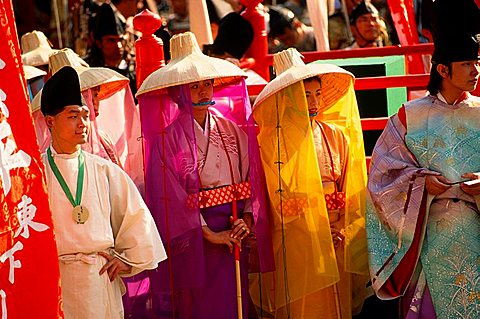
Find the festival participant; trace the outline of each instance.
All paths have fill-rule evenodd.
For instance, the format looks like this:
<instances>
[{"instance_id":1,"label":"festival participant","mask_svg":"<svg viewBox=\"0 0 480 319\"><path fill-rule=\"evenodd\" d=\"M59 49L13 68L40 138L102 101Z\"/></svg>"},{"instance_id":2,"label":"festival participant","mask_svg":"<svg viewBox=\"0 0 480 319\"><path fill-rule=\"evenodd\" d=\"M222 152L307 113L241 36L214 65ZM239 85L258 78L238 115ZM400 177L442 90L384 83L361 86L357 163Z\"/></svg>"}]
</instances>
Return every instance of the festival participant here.
<instances>
[{"instance_id":1,"label":"festival participant","mask_svg":"<svg viewBox=\"0 0 480 319\"><path fill-rule=\"evenodd\" d=\"M81 150L80 145L86 142L88 134L89 110L82 101L79 79L75 70L68 66L61 69L46 82L42 96L41 107L47 125L52 134L52 143L43 156L45 164L49 198L52 209L54 226L60 266L63 307L65 318L124 318L121 296L124 286L119 276L130 276L147 269L154 269L166 256L161 240L149 211L132 181L117 165Z\"/></svg>"},{"instance_id":2,"label":"festival participant","mask_svg":"<svg viewBox=\"0 0 480 319\"><path fill-rule=\"evenodd\" d=\"M480 249L480 216L479 211L480 179L480 146L478 142L480 130L480 99L469 94L477 86L479 75L479 43L480 19L470 20L471 14L480 14L477 5L470 0L454 2L437 0L434 5L433 20L435 47L433 54L428 96L408 102L390 119L373 152L368 185L373 205L368 210L367 215L370 267L373 287L380 298L389 299L402 297L400 318L476 318L480 316L480 300L478 292Z\"/></svg>"},{"instance_id":3,"label":"festival participant","mask_svg":"<svg viewBox=\"0 0 480 319\"><path fill-rule=\"evenodd\" d=\"M171 260L161 264L159 271L150 274L150 292L146 294L154 298L146 304L153 304L153 311L158 317L201 318L237 318L240 309L244 317L248 317L248 282L249 248L245 239L255 231L259 244L259 254L264 251L263 247L268 245L268 238L263 238L267 225L264 213L265 205L262 201L260 183L251 179L258 168L253 163L258 151L253 125L246 120L251 111L244 79L246 74L233 64L224 60L209 57L202 54L192 32L174 35L170 43L172 59L169 64L151 74L140 87L138 96L142 115L142 128L145 141L146 199L155 217ZM235 247L240 248L240 266L236 269ZM236 287L241 288L240 308L237 301ZM261 261L261 269L269 268L265 263ZM237 209L238 219L231 218ZM142 311L135 308L135 313Z\"/></svg>"},{"instance_id":4,"label":"festival participant","mask_svg":"<svg viewBox=\"0 0 480 319\"><path fill-rule=\"evenodd\" d=\"M360 311L365 297L368 278L368 267L364 213L365 209L366 172L362 133L353 87L353 75L337 66L325 64L304 64L298 51L292 48L274 55L274 68L278 76L269 83L259 95L253 109L254 118L260 129L258 138L272 212L274 245L276 268L275 276L263 276L264 289L261 296L259 290L253 297L255 305L268 304L270 313L277 318L351 318L353 314Z\"/></svg>"},{"instance_id":5,"label":"festival participant","mask_svg":"<svg viewBox=\"0 0 480 319\"><path fill-rule=\"evenodd\" d=\"M109 160L122 167L134 181L142 192L143 186L143 171L138 163L141 162L141 143L138 139L141 134L140 127L140 119L138 109L135 105L128 83L128 79L120 74L108 68L96 67L91 67L70 49L62 49L51 54L49 58L49 70L53 74L65 66L70 66L74 68L79 76L82 94L90 111L90 123L91 129L86 143L81 146L83 150ZM40 108L41 92L35 96L32 105L32 111L38 140L42 153L49 146L51 139L50 133L46 126ZM101 109L103 116L99 116Z\"/></svg>"}]
</instances>

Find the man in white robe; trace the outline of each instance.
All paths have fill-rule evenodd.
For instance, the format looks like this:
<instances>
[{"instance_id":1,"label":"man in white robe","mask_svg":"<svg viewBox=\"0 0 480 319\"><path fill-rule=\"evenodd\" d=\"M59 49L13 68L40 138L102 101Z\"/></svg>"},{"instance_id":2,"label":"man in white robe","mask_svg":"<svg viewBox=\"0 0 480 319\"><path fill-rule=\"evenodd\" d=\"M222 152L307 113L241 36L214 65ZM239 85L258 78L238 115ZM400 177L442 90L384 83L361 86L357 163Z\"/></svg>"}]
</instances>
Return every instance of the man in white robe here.
<instances>
[{"instance_id":1,"label":"man in white robe","mask_svg":"<svg viewBox=\"0 0 480 319\"><path fill-rule=\"evenodd\" d=\"M133 182L120 167L95 155L82 151L79 146L86 142L89 125L89 110L82 103L78 76L72 67L64 67L54 75L44 86L41 109L48 127L52 134L52 144L43 156L46 167L46 176L52 211L61 273L63 308L66 318L123 318L123 308L121 296L125 289L119 276L131 276L147 269L154 269L166 256L160 237L150 213Z\"/></svg>"}]
</instances>

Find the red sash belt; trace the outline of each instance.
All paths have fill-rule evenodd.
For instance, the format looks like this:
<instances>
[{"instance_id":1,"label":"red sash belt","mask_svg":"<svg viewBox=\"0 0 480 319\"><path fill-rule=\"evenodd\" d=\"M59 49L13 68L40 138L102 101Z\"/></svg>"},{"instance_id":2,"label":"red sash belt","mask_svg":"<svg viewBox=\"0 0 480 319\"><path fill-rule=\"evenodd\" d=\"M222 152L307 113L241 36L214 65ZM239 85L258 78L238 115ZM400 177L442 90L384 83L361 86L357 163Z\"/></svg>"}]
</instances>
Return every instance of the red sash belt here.
<instances>
[{"instance_id":1,"label":"red sash belt","mask_svg":"<svg viewBox=\"0 0 480 319\"><path fill-rule=\"evenodd\" d=\"M247 199L251 197L251 192L250 183L247 181L238 184L230 185L208 190L202 191L201 192L192 194L187 197L187 207L192 209L199 208L201 209L220 205L232 202L234 199L239 200Z\"/></svg>"},{"instance_id":2,"label":"red sash belt","mask_svg":"<svg viewBox=\"0 0 480 319\"><path fill-rule=\"evenodd\" d=\"M305 214L306 209L308 204L308 199L306 194L296 194L295 197L287 198L282 200L282 209L283 215L287 217ZM326 194L325 197L326 206L327 210L335 210L344 208L346 203L346 199L345 192L335 192L330 194ZM277 210L280 211L280 205L278 205Z\"/></svg>"},{"instance_id":3,"label":"red sash belt","mask_svg":"<svg viewBox=\"0 0 480 319\"><path fill-rule=\"evenodd\" d=\"M345 192L333 192L335 193L327 194L325 195L325 199L327 210L334 210L344 208L346 199Z\"/></svg>"}]
</instances>

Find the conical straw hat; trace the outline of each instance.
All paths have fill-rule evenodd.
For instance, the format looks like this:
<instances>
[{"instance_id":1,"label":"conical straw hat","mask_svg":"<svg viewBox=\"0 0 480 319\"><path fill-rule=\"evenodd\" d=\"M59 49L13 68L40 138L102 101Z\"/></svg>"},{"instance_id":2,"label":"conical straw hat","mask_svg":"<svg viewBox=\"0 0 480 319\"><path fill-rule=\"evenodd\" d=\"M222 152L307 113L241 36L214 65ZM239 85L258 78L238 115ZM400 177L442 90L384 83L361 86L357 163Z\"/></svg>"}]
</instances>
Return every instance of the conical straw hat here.
<instances>
[{"instance_id":1,"label":"conical straw hat","mask_svg":"<svg viewBox=\"0 0 480 319\"><path fill-rule=\"evenodd\" d=\"M24 65L36 66L47 65L49 60L48 59L50 54L57 51L52 48L46 36L40 31L33 31L23 35L21 38L22 61Z\"/></svg>"},{"instance_id":2,"label":"conical straw hat","mask_svg":"<svg viewBox=\"0 0 480 319\"><path fill-rule=\"evenodd\" d=\"M38 68L31 66L27 65L23 65L23 68L25 75L27 81L41 76L45 76L47 73L44 71Z\"/></svg>"},{"instance_id":3,"label":"conical straw hat","mask_svg":"<svg viewBox=\"0 0 480 319\"><path fill-rule=\"evenodd\" d=\"M306 65L302 60L302 55L294 48L290 48L274 55L274 68L278 76L266 85L262 92L258 95L253 107L254 108L271 96L280 91L295 83L311 77L317 76L321 78L321 92L324 103L328 107L332 105L347 93L349 86L354 82L354 76L349 72L337 66L330 64L310 64Z\"/></svg>"},{"instance_id":4,"label":"conical straw hat","mask_svg":"<svg viewBox=\"0 0 480 319\"><path fill-rule=\"evenodd\" d=\"M137 92L137 96L153 91L168 87L210 79L214 79L214 86L223 86L237 81L247 76L242 70L230 62L220 59L207 56L202 53L200 49L193 33L189 32L173 35L170 41L170 45L171 59L168 65L154 72L146 78Z\"/></svg>"},{"instance_id":5,"label":"conical straw hat","mask_svg":"<svg viewBox=\"0 0 480 319\"><path fill-rule=\"evenodd\" d=\"M81 92L100 85L100 91L98 95L99 99L104 99L109 97L125 87L129 82L128 78L127 78L115 71L107 68L99 67L91 67L74 52L70 49L63 49L51 55L49 59L49 68L54 75L58 70L67 65L73 67L77 72L80 78Z\"/></svg>"}]
</instances>

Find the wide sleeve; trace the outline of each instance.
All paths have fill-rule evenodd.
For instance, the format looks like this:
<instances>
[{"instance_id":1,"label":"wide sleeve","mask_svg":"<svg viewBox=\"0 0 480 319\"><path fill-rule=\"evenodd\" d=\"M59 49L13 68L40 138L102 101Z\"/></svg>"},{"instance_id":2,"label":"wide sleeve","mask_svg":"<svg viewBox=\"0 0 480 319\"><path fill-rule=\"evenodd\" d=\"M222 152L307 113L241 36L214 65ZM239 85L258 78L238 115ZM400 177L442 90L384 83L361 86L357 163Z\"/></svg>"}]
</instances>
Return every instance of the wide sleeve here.
<instances>
[{"instance_id":1,"label":"wide sleeve","mask_svg":"<svg viewBox=\"0 0 480 319\"><path fill-rule=\"evenodd\" d=\"M153 269L157 267L158 263L166 259L166 254L157 228L150 212L133 182L127 174L113 164L107 165L107 171L111 209L111 222L115 243L114 245L115 255L126 263L133 267L132 271L129 275L133 275L145 269Z\"/></svg>"},{"instance_id":2,"label":"wide sleeve","mask_svg":"<svg viewBox=\"0 0 480 319\"><path fill-rule=\"evenodd\" d=\"M370 197L367 202L367 236L369 251L370 272L372 279L372 284L379 297L387 299L397 297L403 293L406 288L417 263L423 238L427 208L432 199L425 190L425 176L436 173L420 167L414 156L408 149L405 143L406 128L400 119L398 115L394 115L388 122L374 149L370 169L368 188Z\"/></svg>"}]
</instances>

